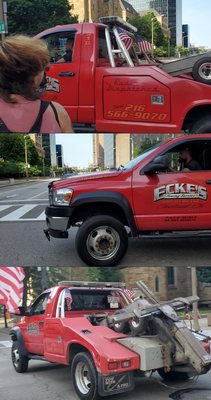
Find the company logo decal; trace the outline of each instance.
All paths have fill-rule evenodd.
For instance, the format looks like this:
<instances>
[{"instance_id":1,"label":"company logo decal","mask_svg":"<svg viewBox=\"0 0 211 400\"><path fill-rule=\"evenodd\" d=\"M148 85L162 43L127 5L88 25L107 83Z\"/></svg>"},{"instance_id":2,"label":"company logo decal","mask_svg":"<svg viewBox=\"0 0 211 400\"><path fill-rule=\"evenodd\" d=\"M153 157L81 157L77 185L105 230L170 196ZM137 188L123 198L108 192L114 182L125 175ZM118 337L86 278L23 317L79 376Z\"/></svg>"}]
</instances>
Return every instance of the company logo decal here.
<instances>
[{"instance_id":1,"label":"company logo decal","mask_svg":"<svg viewBox=\"0 0 211 400\"><path fill-rule=\"evenodd\" d=\"M47 91L53 91L59 93L60 91L60 84L59 80L55 79L51 77L47 76L46 79L47 77Z\"/></svg>"},{"instance_id":2,"label":"company logo decal","mask_svg":"<svg viewBox=\"0 0 211 400\"><path fill-rule=\"evenodd\" d=\"M154 191L154 201L158 201L164 199L196 199L207 200L208 194L207 195L207 190L205 187L194 184L182 183L181 184L177 183L176 184L172 183L167 185L158 187Z\"/></svg>"},{"instance_id":3,"label":"company logo decal","mask_svg":"<svg viewBox=\"0 0 211 400\"><path fill-rule=\"evenodd\" d=\"M31 323L29 323L27 327L27 332L30 334L40 334L39 328L38 325Z\"/></svg>"}]
</instances>

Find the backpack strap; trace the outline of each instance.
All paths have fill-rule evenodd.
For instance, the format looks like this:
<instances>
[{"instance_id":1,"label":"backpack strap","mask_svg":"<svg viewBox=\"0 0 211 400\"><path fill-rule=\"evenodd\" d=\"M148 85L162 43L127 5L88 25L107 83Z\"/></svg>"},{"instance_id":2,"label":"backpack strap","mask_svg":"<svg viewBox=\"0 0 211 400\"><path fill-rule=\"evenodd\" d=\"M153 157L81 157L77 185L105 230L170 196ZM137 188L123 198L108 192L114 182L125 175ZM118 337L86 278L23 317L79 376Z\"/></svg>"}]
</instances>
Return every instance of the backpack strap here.
<instances>
[{"instance_id":1,"label":"backpack strap","mask_svg":"<svg viewBox=\"0 0 211 400\"><path fill-rule=\"evenodd\" d=\"M40 133L41 126L42 122L43 115L46 110L48 107L50 103L49 101L45 101L41 100L40 107L37 117L33 125L29 131L28 133Z\"/></svg>"},{"instance_id":2,"label":"backpack strap","mask_svg":"<svg viewBox=\"0 0 211 400\"><path fill-rule=\"evenodd\" d=\"M13 132L9 130L3 120L0 118L0 133L4 133L2 134L7 133L11 133Z\"/></svg>"},{"instance_id":3,"label":"backpack strap","mask_svg":"<svg viewBox=\"0 0 211 400\"><path fill-rule=\"evenodd\" d=\"M56 120L60 128L61 128L60 122L59 119L58 113L56 109L56 108L52 102L50 102L50 105L54 113L55 117Z\"/></svg>"}]
</instances>

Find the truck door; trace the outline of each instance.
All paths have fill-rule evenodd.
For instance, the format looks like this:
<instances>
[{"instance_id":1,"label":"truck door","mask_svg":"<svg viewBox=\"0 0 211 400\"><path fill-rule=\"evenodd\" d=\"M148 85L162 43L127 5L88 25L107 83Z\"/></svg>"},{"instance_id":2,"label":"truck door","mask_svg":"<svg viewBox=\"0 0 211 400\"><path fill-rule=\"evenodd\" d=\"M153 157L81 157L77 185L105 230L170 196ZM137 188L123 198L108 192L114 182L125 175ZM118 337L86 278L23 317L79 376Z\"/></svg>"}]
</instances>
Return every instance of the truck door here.
<instances>
[{"instance_id":1,"label":"truck door","mask_svg":"<svg viewBox=\"0 0 211 400\"><path fill-rule=\"evenodd\" d=\"M76 27L71 29L61 30L57 29L50 33L39 36L47 42L51 58L51 62L49 71L47 71L47 92L45 95L45 99L57 102L61 104L65 107L71 118L72 122L78 122L78 93L79 77L80 55L80 35L77 35Z\"/></svg>"},{"instance_id":2,"label":"truck door","mask_svg":"<svg viewBox=\"0 0 211 400\"><path fill-rule=\"evenodd\" d=\"M173 230L190 230L211 229L211 204L210 200L211 192L211 140L206 139L190 142L186 145L193 148L201 164L201 170L196 170L188 171L188 169L157 172L143 175L138 167L134 172L133 179L133 197L136 222L140 230L154 231L164 230L168 231ZM171 155L173 160L178 149L174 153L171 149Z\"/></svg>"},{"instance_id":3,"label":"truck door","mask_svg":"<svg viewBox=\"0 0 211 400\"><path fill-rule=\"evenodd\" d=\"M30 352L37 354L42 355L44 354L44 349L43 342L44 338L45 316L45 311L50 291L46 293L44 293L37 298L35 302L32 306L30 312L30 316L26 317L25 333L27 348Z\"/></svg>"}]
</instances>

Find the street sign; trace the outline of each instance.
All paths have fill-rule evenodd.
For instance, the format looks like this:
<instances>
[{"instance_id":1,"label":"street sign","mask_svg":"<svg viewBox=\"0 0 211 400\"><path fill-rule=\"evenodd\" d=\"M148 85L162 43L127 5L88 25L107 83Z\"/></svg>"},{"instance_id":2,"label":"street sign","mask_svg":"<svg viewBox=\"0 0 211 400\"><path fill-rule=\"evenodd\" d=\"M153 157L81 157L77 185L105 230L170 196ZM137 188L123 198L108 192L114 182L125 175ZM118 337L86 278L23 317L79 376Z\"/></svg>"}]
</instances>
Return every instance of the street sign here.
<instances>
[{"instance_id":1,"label":"street sign","mask_svg":"<svg viewBox=\"0 0 211 400\"><path fill-rule=\"evenodd\" d=\"M5 33L5 25L4 21L0 21L0 33Z\"/></svg>"}]
</instances>

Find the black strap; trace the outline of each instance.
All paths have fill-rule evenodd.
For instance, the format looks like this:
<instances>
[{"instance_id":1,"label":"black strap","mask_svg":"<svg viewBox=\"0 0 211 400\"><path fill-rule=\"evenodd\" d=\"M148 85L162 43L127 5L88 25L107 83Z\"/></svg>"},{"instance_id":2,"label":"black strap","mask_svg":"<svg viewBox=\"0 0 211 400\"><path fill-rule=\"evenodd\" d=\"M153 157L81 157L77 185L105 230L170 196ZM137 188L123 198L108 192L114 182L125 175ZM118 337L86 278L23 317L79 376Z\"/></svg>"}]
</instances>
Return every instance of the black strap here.
<instances>
[{"instance_id":1,"label":"black strap","mask_svg":"<svg viewBox=\"0 0 211 400\"><path fill-rule=\"evenodd\" d=\"M45 101L41 100L40 107L37 117L33 125L29 131L28 133L40 133L41 126L42 122L43 115L46 110L48 107L50 103L49 101Z\"/></svg>"},{"instance_id":2,"label":"black strap","mask_svg":"<svg viewBox=\"0 0 211 400\"><path fill-rule=\"evenodd\" d=\"M53 103L51 102L50 101L50 105L54 113L55 118L60 128L61 128L60 122L59 119L58 113Z\"/></svg>"},{"instance_id":3,"label":"black strap","mask_svg":"<svg viewBox=\"0 0 211 400\"><path fill-rule=\"evenodd\" d=\"M2 134L7 133L11 133L13 132L9 130L6 125L2 119L0 119L0 133L4 133Z\"/></svg>"},{"instance_id":4,"label":"black strap","mask_svg":"<svg viewBox=\"0 0 211 400\"><path fill-rule=\"evenodd\" d=\"M33 125L29 131L27 132L30 133L40 133L41 126L42 122L43 115L48 107L50 105L54 113L56 121L60 127L61 128L57 110L56 109L54 105L50 102L41 100L39 111L36 119ZM0 133L13 133L12 131L8 129L8 128L2 119L0 119Z\"/></svg>"}]
</instances>

